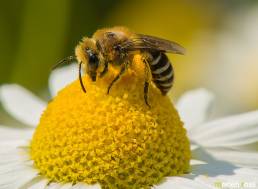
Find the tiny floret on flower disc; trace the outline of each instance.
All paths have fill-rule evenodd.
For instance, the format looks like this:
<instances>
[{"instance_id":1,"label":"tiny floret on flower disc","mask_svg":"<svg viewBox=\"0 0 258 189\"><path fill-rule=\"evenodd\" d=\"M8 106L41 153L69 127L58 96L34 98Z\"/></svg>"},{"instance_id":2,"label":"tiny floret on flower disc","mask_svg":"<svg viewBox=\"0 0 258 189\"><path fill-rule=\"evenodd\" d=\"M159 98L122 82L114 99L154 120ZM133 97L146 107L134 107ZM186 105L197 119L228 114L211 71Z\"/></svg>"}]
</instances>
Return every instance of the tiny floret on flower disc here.
<instances>
[{"instance_id":1,"label":"tiny floret on flower disc","mask_svg":"<svg viewBox=\"0 0 258 189\"><path fill-rule=\"evenodd\" d=\"M121 79L115 83L111 90L109 95L107 95L107 88L114 76L117 72L116 68L111 68L108 74L103 78L98 78L97 82L93 83L85 76L83 79L88 93L84 93L81 89L79 81L75 81L63 89L58 94L49 104L43 115L31 141L30 150L31 159L34 160L34 166L39 170L40 174L46 177L51 181L65 183L70 182L74 183L83 182L89 184L99 183L103 189L149 188L155 184L159 184L165 176L181 175L189 170L190 152L190 144L185 130L178 114L168 97L162 96L159 90L152 85L150 86L149 97L150 109L144 102L143 92L144 76L144 69L142 64L136 64L132 68L128 69Z\"/></svg>"}]
</instances>

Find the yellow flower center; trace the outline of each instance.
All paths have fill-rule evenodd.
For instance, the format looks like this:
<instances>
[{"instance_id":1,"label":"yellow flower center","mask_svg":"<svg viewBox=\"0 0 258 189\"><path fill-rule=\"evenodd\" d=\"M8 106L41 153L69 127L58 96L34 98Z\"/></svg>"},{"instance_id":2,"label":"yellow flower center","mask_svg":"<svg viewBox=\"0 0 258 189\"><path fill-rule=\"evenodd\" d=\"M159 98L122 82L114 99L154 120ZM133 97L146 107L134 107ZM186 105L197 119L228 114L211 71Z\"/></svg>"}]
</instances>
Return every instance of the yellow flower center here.
<instances>
[{"instance_id":1,"label":"yellow flower center","mask_svg":"<svg viewBox=\"0 0 258 189\"><path fill-rule=\"evenodd\" d=\"M41 174L47 177L52 181L65 183L70 182L74 183L83 182L89 184L99 183L103 189L149 188L155 184L159 183L165 176L170 176L182 174L188 171L190 158L190 150L188 138L186 136L186 132L176 110L168 97L161 95L158 89L151 85L149 95L149 101L151 108L145 105L143 94L144 70L142 64L138 63L127 71L123 77L113 86L109 95L106 94L108 85L117 72L116 69L111 69L106 77L99 79L96 83L92 83L86 76L83 78L87 90L86 94L82 92L79 81L75 81L62 90L58 94L49 104L42 116L39 124L32 139L30 154L35 166ZM136 56L136 62L139 61Z\"/></svg>"}]
</instances>

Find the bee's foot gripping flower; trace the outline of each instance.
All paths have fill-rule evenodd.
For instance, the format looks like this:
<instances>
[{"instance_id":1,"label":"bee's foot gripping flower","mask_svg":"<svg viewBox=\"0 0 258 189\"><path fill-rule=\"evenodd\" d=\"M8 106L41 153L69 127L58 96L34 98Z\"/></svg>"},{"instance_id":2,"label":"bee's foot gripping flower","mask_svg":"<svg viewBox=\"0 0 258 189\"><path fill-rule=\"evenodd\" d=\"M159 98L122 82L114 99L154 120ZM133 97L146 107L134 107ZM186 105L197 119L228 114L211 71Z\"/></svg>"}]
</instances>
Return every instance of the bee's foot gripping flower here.
<instances>
[{"instance_id":1,"label":"bee's foot gripping flower","mask_svg":"<svg viewBox=\"0 0 258 189\"><path fill-rule=\"evenodd\" d=\"M110 71L109 75L95 83L90 82L88 78L84 77L84 82L88 88L86 94L81 91L79 81L74 82L62 90L49 104L42 116L31 143L30 154L35 166L40 172L40 174L48 177L51 181L55 181L64 183L69 182L75 183L82 182L89 184L99 183L104 189L115 188L149 188L155 184L159 183L165 176L178 175L187 172L189 168L190 154L190 145L184 129L177 112L167 97L161 95L159 91L154 86L150 86L149 101L152 107L148 108L145 104L143 99L143 82L142 67L138 67L130 70L115 84L111 91L110 96L106 94L107 85L110 83L110 79L114 72Z\"/></svg>"}]
</instances>

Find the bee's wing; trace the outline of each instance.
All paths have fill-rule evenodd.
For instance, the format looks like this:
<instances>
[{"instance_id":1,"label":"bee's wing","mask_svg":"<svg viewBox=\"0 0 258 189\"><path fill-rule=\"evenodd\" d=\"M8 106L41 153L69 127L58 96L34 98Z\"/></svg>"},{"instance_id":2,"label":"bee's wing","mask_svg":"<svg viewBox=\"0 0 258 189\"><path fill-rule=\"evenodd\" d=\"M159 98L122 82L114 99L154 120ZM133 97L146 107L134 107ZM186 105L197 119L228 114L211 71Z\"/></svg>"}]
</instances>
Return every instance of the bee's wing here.
<instances>
[{"instance_id":1,"label":"bee's wing","mask_svg":"<svg viewBox=\"0 0 258 189\"><path fill-rule=\"evenodd\" d=\"M136 34L136 35L128 40L121 44L121 47L128 51L133 50L139 50L143 49L157 51L161 51L170 53L181 54L185 54L185 49L180 45L174 42L156 37L147 35L140 34Z\"/></svg>"}]
</instances>

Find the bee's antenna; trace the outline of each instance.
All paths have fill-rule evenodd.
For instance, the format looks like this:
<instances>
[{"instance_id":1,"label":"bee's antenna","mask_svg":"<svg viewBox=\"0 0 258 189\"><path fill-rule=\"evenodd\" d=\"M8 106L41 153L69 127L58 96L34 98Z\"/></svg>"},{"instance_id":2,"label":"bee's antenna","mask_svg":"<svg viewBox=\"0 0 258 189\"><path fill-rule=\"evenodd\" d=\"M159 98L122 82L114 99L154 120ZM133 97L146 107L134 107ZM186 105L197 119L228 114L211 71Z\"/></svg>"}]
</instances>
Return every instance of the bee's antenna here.
<instances>
[{"instance_id":1,"label":"bee's antenna","mask_svg":"<svg viewBox=\"0 0 258 189\"><path fill-rule=\"evenodd\" d=\"M81 72L82 62L80 62L79 65L79 78L81 87L84 93L86 93L86 90L83 83Z\"/></svg>"},{"instance_id":2,"label":"bee's antenna","mask_svg":"<svg viewBox=\"0 0 258 189\"><path fill-rule=\"evenodd\" d=\"M65 63L69 63L74 60L75 60L75 57L74 56L70 56L66 58L65 58L60 61L55 65L52 67L52 70L56 69L57 67Z\"/></svg>"}]
</instances>

